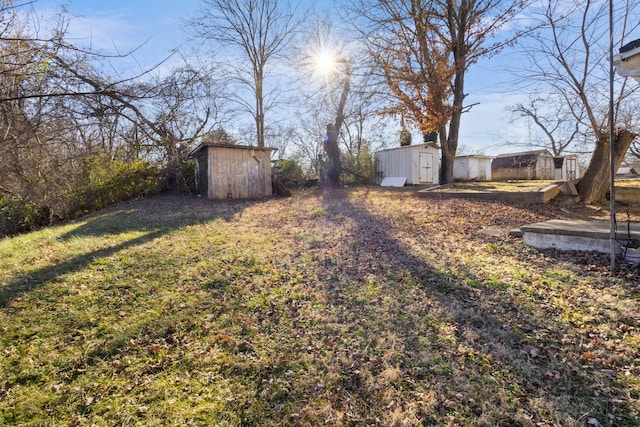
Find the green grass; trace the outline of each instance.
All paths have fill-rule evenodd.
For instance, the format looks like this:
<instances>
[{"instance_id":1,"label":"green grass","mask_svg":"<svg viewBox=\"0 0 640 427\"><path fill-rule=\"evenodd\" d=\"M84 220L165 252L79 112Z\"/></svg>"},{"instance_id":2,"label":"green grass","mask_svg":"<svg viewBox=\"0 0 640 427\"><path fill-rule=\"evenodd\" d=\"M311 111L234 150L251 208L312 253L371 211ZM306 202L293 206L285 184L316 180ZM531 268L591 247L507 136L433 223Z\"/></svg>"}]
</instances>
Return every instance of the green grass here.
<instances>
[{"instance_id":1,"label":"green grass","mask_svg":"<svg viewBox=\"0 0 640 427\"><path fill-rule=\"evenodd\" d=\"M520 241L488 236L475 231L511 220L536 221L543 218L519 207L467 201L426 201L405 193L363 188L328 192L301 192L288 199L217 202L188 197L164 196L120 205L74 223L0 241L0 425L50 426L257 425L513 425L530 426L637 425L640 390L640 316L637 309L640 281L637 272L626 269L616 279L606 275L607 261L559 258L524 247Z\"/></svg>"}]
</instances>

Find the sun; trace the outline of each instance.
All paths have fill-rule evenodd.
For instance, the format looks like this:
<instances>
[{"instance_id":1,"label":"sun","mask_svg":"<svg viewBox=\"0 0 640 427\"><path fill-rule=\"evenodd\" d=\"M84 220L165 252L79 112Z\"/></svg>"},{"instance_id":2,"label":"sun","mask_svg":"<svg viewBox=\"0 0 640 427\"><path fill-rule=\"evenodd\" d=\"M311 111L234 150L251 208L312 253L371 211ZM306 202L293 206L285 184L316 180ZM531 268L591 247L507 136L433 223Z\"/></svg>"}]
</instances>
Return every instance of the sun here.
<instances>
[{"instance_id":1,"label":"sun","mask_svg":"<svg viewBox=\"0 0 640 427\"><path fill-rule=\"evenodd\" d=\"M333 51L323 49L317 52L314 56L314 69L320 74L326 78L335 73L337 69L337 57Z\"/></svg>"}]
</instances>

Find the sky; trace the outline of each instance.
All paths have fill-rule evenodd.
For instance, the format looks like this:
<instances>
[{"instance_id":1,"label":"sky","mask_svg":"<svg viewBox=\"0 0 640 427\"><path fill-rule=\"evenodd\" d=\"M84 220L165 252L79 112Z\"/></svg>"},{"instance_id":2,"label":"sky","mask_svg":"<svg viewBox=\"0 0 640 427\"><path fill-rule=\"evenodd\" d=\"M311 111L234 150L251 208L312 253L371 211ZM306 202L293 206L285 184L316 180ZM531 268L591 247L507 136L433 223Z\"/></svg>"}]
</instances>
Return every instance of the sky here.
<instances>
[{"instance_id":1,"label":"sky","mask_svg":"<svg viewBox=\"0 0 640 427\"><path fill-rule=\"evenodd\" d=\"M200 0L44 0L37 0L33 5L43 18L65 6L72 18L69 33L78 45L90 45L94 48L108 52L126 53L136 49L132 56L140 63L128 62L129 73L158 62L167 57L173 49L188 44L188 36L184 30L185 20L196 15L200 6ZM499 59L494 58L475 65L467 75L467 104L477 104L463 116L459 144L462 154L482 154L491 155L524 150L506 143L510 140L525 140L527 136L526 123L510 121L505 107L522 101L524 95L510 91L503 83L505 78L500 76L503 69ZM326 13L331 13L331 0L321 1L310 0L310 4Z\"/></svg>"}]
</instances>

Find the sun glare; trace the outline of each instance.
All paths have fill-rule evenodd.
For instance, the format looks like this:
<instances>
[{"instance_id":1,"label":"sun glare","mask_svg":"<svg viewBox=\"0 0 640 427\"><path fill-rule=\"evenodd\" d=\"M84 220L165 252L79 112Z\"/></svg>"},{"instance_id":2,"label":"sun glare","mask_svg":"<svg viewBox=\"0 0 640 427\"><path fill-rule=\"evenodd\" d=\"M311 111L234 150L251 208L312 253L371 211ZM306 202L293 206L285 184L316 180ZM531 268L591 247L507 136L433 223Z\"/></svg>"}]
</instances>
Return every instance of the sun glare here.
<instances>
[{"instance_id":1,"label":"sun glare","mask_svg":"<svg viewBox=\"0 0 640 427\"><path fill-rule=\"evenodd\" d=\"M337 61L335 56L332 52L324 50L319 52L315 56L315 70L320 74L325 77L329 76L336 71L336 65Z\"/></svg>"}]
</instances>

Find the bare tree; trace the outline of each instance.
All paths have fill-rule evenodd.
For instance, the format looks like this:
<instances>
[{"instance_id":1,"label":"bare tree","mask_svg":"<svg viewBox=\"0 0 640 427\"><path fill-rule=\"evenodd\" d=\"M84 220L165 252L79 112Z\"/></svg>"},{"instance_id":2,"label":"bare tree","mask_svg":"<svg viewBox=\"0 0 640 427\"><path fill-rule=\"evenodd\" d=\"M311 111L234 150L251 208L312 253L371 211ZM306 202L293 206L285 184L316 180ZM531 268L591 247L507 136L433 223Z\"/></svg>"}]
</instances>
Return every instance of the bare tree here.
<instances>
[{"instance_id":1,"label":"bare tree","mask_svg":"<svg viewBox=\"0 0 640 427\"><path fill-rule=\"evenodd\" d=\"M257 147L264 147L265 139L265 115L271 105L265 101L265 80L268 68L277 55L283 53L299 24L292 1L287 0L202 0L202 6L199 16L191 21L192 28L199 37L213 42L226 54L231 56L238 51L244 60L239 63L231 62L225 65L233 71L232 77L253 92L253 106L241 97L234 98L251 113L255 122Z\"/></svg>"},{"instance_id":2,"label":"bare tree","mask_svg":"<svg viewBox=\"0 0 640 427\"><path fill-rule=\"evenodd\" d=\"M453 163L457 148L462 114L472 106L465 105L465 79L468 69L481 58L492 55L513 42L518 33L513 31L509 38L500 33L507 24L514 26L514 18L527 4L527 0L462 0L458 1L436 0L427 2L419 0L354 0L354 21L365 37L375 67L381 71L381 77L393 96L386 112L392 114L401 114L424 134L438 132L442 154L440 179L442 183L453 182Z\"/></svg>"},{"instance_id":3,"label":"bare tree","mask_svg":"<svg viewBox=\"0 0 640 427\"><path fill-rule=\"evenodd\" d=\"M265 133L265 139L269 147L276 148L275 155L279 161L287 157L289 149L292 145L292 141L297 137L297 130L293 127L278 124L267 127Z\"/></svg>"},{"instance_id":4,"label":"bare tree","mask_svg":"<svg viewBox=\"0 0 640 427\"><path fill-rule=\"evenodd\" d=\"M508 108L514 116L530 120L538 131L542 132L542 137L529 141L527 145L547 149L555 156L561 156L571 147L582 140L583 133L579 121L575 120L574 116L583 116L577 105L571 113L565 106L563 99L558 99L550 94L544 98L539 95L530 96L527 104L523 103L517 104Z\"/></svg>"},{"instance_id":5,"label":"bare tree","mask_svg":"<svg viewBox=\"0 0 640 427\"><path fill-rule=\"evenodd\" d=\"M165 78L152 80L148 74L128 77L107 74L99 67L113 57L79 48L66 41L67 18L62 14L49 35L38 34L35 23L24 22L33 16L26 11L0 23L0 178L0 192L13 198L49 211L52 219L55 215L64 217L70 208L70 199L86 188L89 159L101 156L109 161L123 158L127 160L144 159L157 163L171 176L178 177L181 164L198 136L210 126L218 110L215 93L207 76L188 68L176 70ZM12 3L0 1L0 9L10 16Z\"/></svg>"},{"instance_id":6,"label":"bare tree","mask_svg":"<svg viewBox=\"0 0 640 427\"><path fill-rule=\"evenodd\" d=\"M562 118L566 125L574 127L587 140L594 144L590 162L584 176L577 186L582 201L589 203L604 200L610 184L610 172L609 81L609 8L607 3L593 0L575 0L569 1L547 0L533 11L542 28L533 35L525 52L529 59L525 64L526 68L518 73L522 79L534 85L533 89L545 93L551 93L562 100ZM628 114L629 110L623 106L633 101L632 92L637 89L623 82L617 85L614 100L614 120L617 126L614 132L614 166L617 170L638 131L637 114ZM631 2L626 2L622 9L616 11L621 18L616 21L616 26L623 35L629 30L626 25L638 16ZM538 117L541 121L549 115L539 111ZM551 116L557 114L551 110Z\"/></svg>"}]
</instances>

